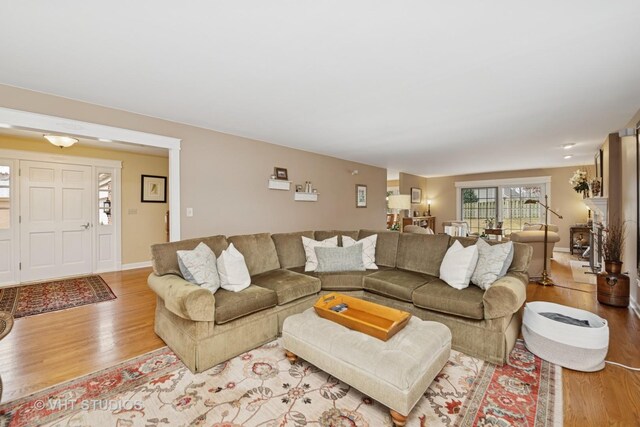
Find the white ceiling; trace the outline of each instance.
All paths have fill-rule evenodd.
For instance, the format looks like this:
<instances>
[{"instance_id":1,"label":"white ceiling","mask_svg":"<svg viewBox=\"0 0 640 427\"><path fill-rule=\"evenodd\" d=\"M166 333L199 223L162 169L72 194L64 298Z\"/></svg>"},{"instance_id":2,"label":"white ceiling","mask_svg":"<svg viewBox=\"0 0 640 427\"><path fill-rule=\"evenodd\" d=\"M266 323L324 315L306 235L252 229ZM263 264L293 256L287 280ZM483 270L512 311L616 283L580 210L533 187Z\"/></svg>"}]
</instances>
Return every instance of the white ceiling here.
<instances>
[{"instance_id":1,"label":"white ceiling","mask_svg":"<svg viewBox=\"0 0 640 427\"><path fill-rule=\"evenodd\" d=\"M640 107L640 2L636 0L484 1L279 0L221 1L39 1L2 2L0 24L0 83L8 84L357 161L428 176L592 163L596 148L608 133L623 127ZM564 160L561 144L574 142L574 159Z\"/></svg>"}]
</instances>

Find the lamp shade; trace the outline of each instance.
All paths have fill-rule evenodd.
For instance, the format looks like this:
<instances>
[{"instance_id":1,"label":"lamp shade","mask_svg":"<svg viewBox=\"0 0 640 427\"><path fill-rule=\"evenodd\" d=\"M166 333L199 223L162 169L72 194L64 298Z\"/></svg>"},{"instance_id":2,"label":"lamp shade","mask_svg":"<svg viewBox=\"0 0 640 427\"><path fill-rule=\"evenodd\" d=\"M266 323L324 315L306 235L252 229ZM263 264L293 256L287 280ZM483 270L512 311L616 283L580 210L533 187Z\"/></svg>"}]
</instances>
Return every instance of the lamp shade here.
<instances>
[{"instance_id":1,"label":"lamp shade","mask_svg":"<svg viewBox=\"0 0 640 427\"><path fill-rule=\"evenodd\" d=\"M411 209L411 195L390 195L388 199L388 205L389 209Z\"/></svg>"}]
</instances>

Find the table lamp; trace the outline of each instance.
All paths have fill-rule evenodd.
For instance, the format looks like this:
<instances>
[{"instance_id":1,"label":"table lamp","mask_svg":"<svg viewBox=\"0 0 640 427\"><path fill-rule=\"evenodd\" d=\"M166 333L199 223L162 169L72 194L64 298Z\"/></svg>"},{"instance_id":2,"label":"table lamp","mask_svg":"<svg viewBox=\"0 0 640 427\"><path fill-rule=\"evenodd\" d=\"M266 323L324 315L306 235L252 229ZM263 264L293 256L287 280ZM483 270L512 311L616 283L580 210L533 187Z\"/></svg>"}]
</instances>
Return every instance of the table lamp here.
<instances>
[{"instance_id":1,"label":"table lamp","mask_svg":"<svg viewBox=\"0 0 640 427\"><path fill-rule=\"evenodd\" d=\"M389 209L397 209L398 211L405 210L411 210L411 195L390 195L388 199L388 205Z\"/></svg>"}]
</instances>

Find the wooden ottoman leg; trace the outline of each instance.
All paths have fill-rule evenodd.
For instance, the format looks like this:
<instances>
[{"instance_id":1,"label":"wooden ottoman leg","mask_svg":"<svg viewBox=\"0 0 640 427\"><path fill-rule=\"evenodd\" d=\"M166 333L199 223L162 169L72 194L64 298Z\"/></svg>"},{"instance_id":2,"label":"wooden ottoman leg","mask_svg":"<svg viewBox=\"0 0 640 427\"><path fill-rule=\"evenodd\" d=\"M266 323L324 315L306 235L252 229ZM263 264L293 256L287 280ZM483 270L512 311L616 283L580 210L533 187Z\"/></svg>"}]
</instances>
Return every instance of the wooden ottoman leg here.
<instances>
[{"instance_id":1,"label":"wooden ottoman leg","mask_svg":"<svg viewBox=\"0 0 640 427\"><path fill-rule=\"evenodd\" d=\"M285 354L287 358L292 364L296 362L297 358L297 355L287 350L285 350Z\"/></svg>"},{"instance_id":2,"label":"wooden ottoman leg","mask_svg":"<svg viewBox=\"0 0 640 427\"><path fill-rule=\"evenodd\" d=\"M405 426L407 418L407 416L402 415L399 413L391 409L390 412L391 417L393 422L395 426L401 426L399 427Z\"/></svg>"}]
</instances>

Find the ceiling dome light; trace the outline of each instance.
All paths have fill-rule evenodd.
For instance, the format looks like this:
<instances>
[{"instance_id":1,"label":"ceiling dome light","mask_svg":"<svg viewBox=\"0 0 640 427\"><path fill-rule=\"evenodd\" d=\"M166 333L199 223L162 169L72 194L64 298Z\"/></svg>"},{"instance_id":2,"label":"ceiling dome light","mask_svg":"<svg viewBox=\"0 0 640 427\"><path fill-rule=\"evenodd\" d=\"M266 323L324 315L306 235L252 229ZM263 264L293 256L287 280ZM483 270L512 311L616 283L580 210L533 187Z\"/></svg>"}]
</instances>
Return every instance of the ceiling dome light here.
<instances>
[{"instance_id":1,"label":"ceiling dome light","mask_svg":"<svg viewBox=\"0 0 640 427\"><path fill-rule=\"evenodd\" d=\"M5 128L9 129L13 127L12 126L8 124L4 123L0 123L0 128Z\"/></svg>"},{"instance_id":2,"label":"ceiling dome light","mask_svg":"<svg viewBox=\"0 0 640 427\"><path fill-rule=\"evenodd\" d=\"M566 159L570 159L574 156L572 155L566 155L562 158Z\"/></svg>"},{"instance_id":3,"label":"ceiling dome light","mask_svg":"<svg viewBox=\"0 0 640 427\"><path fill-rule=\"evenodd\" d=\"M573 143L568 143L563 145L562 144L562 148L566 150L571 148L577 144Z\"/></svg>"},{"instance_id":4,"label":"ceiling dome light","mask_svg":"<svg viewBox=\"0 0 640 427\"><path fill-rule=\"evenodd\" d=\"M66 148L70 147L80 141L77 139L72 137L59 135L52 135L48 134L42 136L46 139L52 144L61 148Z\"/></svg>"}]
</instances>

